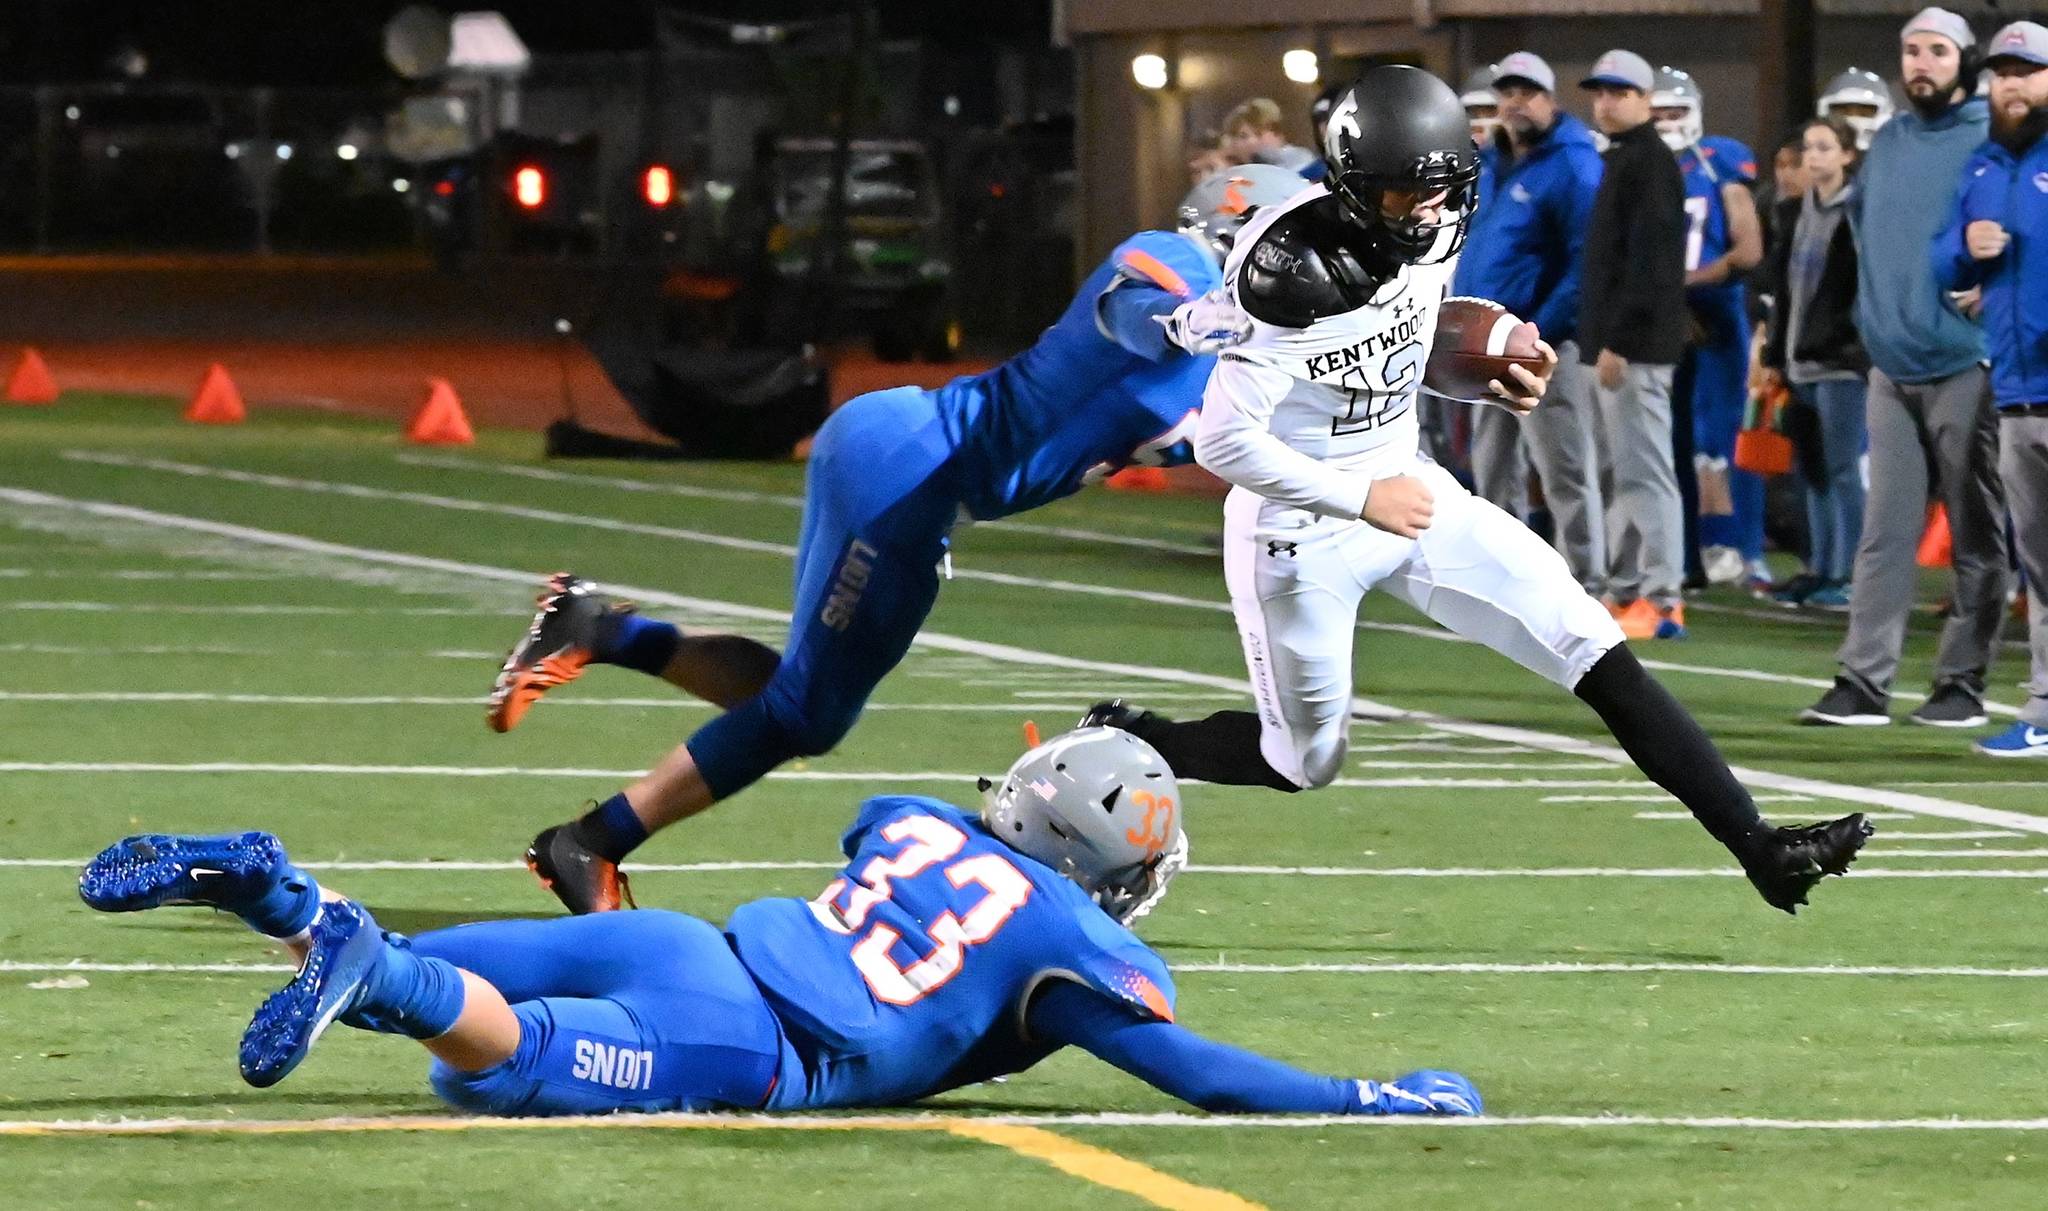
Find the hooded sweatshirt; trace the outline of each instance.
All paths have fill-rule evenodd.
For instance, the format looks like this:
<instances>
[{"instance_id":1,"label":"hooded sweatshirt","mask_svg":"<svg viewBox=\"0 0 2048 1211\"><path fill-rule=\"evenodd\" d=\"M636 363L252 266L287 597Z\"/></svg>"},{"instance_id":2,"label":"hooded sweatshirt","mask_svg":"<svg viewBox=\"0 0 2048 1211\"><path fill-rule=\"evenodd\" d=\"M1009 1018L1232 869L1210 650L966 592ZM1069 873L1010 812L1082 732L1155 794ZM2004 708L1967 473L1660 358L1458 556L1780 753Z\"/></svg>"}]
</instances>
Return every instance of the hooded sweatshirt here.
<instances>
[{"instance_id":1,"label":"hooded sweatshirt","mask_svg":"<svg viewBox=\"0 0 2048 1211\"><path fill-rule=\"evenodd\" d=\"M1947 222L1954 186L1971 155L1987 138L1989 120L1987 102L1975 97L1931 120L1907 109L1878 130L1861 168L1851 214L1860 253L1856 323L1872 363L1895 382L1923 384L1956 375L1985 358L1981 329L1958 311L1936 280L1928 254L1929 245Z\"/></svg>"}]
</instances>

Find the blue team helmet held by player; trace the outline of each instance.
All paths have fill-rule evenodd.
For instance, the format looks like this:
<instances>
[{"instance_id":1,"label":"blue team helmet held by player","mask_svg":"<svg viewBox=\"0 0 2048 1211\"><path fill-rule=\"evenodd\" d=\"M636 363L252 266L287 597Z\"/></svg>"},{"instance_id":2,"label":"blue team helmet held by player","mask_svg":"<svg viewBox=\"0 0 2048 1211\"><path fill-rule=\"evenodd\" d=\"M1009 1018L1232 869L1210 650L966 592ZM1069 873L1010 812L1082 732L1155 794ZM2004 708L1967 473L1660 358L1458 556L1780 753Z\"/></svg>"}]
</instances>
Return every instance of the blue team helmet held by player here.
<instances>
[{"instance_id":1,"label":"blue team helmet held by player","mask_svg":"<svg viewBox=\"0 0 2048 1211\"><path fill-rule=\"evenodd\" d=\"M1187 852L1177 780L1159 752L1131 733L1110 727L1090 727L1067 732L1025 752L990 790L982 813L985 826L1005 843L1078 884L1113 918L1126 924L1149 912L1163 896L1168 882L1185 865Z\"/></svg>"},{"instance_id":2,"label":"blue team helmet held by player","mask_svg":"<svg viewBox=\"0 0 2048 1211\"><path fill-rule=\"evenodd\" d=\"M1651 101L1659 136L1673 152L1677 152L1698 145L1704 136L1703 110L1704 102L1703 94L1696 80L1688 72L1669 66L1660 66L1657 70ZM1667 111L1683 110L1683 115L1666 116Z\"/></svg>"},{"instance_id":3,"label":"blue team helmet held by player","mask_svg":"<svg viewBox=\"0 0 2048 1211\"><path fill-rule=\"evenodd\" d=\"M1217 171L1193 187L1180 204L1178 212L1179 228L1216 256L1219 264L1229 256L1236 234L1259 207L1282 204L1309 185L1298 172L1269 164L1249 163Z\"/></svg>"}]
</instances>

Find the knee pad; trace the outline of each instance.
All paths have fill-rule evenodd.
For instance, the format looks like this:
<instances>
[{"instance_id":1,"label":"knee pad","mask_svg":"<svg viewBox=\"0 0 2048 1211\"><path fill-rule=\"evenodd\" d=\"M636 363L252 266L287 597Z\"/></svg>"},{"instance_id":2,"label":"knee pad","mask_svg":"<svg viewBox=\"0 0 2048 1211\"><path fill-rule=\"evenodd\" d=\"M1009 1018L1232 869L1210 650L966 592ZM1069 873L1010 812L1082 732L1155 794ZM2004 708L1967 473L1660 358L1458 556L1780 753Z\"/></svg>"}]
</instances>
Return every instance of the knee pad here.
<instances>
[{"instance_id":1,"label":"knee pad","mask_svg":"<svg viewBox=\"0 0 2048 1211\"><path fill-rule=\"evenodd\" d=\"M539 1087L538 1083L515 1070L515 1061L509 1060L480 1072L464 1072L436 1058L432 1065L429 1078L431 1087L442 1100L457 1109L472 1113L502 1116L525 1116Z\"/></svg>"},{"instance_id":2,"label":"knee pad","mask_svg":"<svg viewBox=\"0 0 2048 1211\"><path fill-rule=\"evenodd\" d=\"M819 756L830 752L849 732L858 715L858 707L843 709L836 706L817 706L800 703L776 693L772 685L762 696L767 720L792 756Z\"/></svg>"}]
</instances>

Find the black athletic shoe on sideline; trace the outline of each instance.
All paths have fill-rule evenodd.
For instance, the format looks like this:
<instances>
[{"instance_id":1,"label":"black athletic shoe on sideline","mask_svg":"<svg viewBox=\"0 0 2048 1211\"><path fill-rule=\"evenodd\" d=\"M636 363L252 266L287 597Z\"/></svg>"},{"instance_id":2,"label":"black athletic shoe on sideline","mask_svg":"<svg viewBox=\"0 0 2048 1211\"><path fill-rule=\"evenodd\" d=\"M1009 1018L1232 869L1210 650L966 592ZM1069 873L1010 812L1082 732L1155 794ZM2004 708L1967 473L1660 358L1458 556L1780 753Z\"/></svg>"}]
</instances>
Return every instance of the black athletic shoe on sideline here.
<instances>
[{"instance_id":1,"label":"black athletic shoe on sideline","mask_svg":"<svg viewBox=\"0 0 2048 1211\"><path fill-rule=\"evenodd\" d=\"M1875 829L1860 812L1823 824L1774 828L1754 853L1743 860L1744 869L1751 883L1769 904L1791 914L1807 902L1807 894L1823 876L1844 876Z\"/></svg>"},{"instance_id":2,"label":"black athletic shoe on sideline","mask_svg":"<svg viewBox=\"0 0 2048 1211\"><path fill-rule=\"evenodd\" d=\"M525 636L511 651L497 676L488 701L487 724L494 732L509 732L545 692L577 679L594 657L599 626L608 615L631 612L632 607L599 594L591 582L564 571L549 578L537 598L537 611Z\"/></svg>"},{"instance_id":3,"label":"black athletic shoe on sideline","mask_svg":"<svg viewBox=\"0 0 2048 1211\"><path fill-rule=\"evenodd\" d=\"M1844 677L1837 677L1834 684L1814 706L1802 710L1798 718L1803 724L1861 727L1885 726L1891 723L1887 702L1865 691Z\"/></svg>"},{"instance_id":4,"label":"black athletic shoe on sideline","mask_svg":"<svg viewBox=\"0 0 2048 1211\"><path fill-rule=\"evenodd\" d=\"M1096 703L1085 713L1077 724L1077 728L1106 726L1128 731L1135 731L1135 726L1153 713L1134 706L1123 699L1117 698Z\"/></svg>"},{"instance_id":5,"label":"black athletic shoe on sideline","mask_svg":"<svg viewBox=\"0 0 2048 1211\"><path fill-rule=\"evenodd\" d=\"M1919 725L1947 728L1975 728L1988 724L1988 715L1978 697L1960 684L1950 683L1935 688L1926 702L1908 716L1911 722Z\"/></svg>"},{"instance_id":6,"label":"black athletic shoe on sideline","mask_svg":"<svg viewBox=\"0 0 2048 1211\"><path fill-rule=\"evenodd\" d=\"M623 906L638 908L631 895L628 880L616 864L587 848L575 836L572 824L549 827L537 835L525 855L525 862L546 889L552 892L572 914L579 915L620 910Z\"/></svg>"}]
</instances>

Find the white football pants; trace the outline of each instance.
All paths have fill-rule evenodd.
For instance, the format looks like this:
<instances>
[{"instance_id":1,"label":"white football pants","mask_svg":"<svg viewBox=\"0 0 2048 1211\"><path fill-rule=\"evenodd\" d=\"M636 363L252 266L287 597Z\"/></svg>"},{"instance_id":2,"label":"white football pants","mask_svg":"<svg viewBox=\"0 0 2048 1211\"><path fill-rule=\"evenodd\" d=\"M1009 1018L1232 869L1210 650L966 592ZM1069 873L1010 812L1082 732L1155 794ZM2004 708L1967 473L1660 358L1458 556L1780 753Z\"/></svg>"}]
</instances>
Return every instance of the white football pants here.
<instances>
[{"instance_id":1,"label":"white football pants","mask_svg":"<svg viewBox=\"0 0 2048 1211\"><path fill-rule=\"evenodd\" d=\"M1568 690L1624 636L1605 608L1586 594L1559 554L1508 513L1468 492L1445 470L1418 453L1412 472L1434 493L1434 522L1419 539L1405 539L1358 521L1333 518L1271 502L1243 488L1233 489L1225 504L1225 574L1262 722L1261 753L1274 769L1306 789L1326 786L1340 774L1348 748L1355 622L1364 593L1381 587L1454 632L1480 642Z\"/></svg>"}]
</instances>

